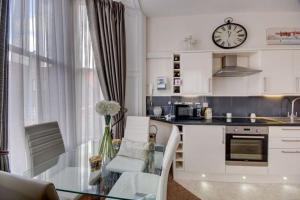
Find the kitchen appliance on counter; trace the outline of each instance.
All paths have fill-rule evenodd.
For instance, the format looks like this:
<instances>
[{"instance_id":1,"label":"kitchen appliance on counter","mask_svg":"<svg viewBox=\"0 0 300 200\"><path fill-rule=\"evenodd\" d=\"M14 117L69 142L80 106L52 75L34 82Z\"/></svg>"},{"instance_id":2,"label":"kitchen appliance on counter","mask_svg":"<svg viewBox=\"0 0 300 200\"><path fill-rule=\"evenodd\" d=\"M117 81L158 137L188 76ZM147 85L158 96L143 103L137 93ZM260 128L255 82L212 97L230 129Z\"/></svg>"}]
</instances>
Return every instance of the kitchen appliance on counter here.
<instances>
[{"instance_id":1,"label":"kitchen appliance on counter","mask_svg":"<svg viewBox=\"0 0 300 200\"><path fill-rule=\"evenodd\" d=\"M206 108L205 110L205 114L204 115L205 119L212 119L213 115L212 117L213 113L212 115L212 108Z\"/></svg>"},{"instance_id":2,"label":"kitchen appliance on counter","mask_svg":"<svg viewBox=\"0 0 300 200\"><path fill-rule=\"evenodd\" d=\"M202 115L201 114L201 108L197 103L195 106L192 104L176 104L174 105L175 111L175 116L176 120L198 120L203 119Z\"/></svg>"},{"instance_id":3,"label":"kitchen appliance on counter","mask_svg":"<svg viewBox=\"0 0 300 200\"><path fill-rule=\"evenodd\" d=\"M268 138L269 128L266 126L226 126L226 165L249 166L268 166Z\"/></svg>"}]
</instances>

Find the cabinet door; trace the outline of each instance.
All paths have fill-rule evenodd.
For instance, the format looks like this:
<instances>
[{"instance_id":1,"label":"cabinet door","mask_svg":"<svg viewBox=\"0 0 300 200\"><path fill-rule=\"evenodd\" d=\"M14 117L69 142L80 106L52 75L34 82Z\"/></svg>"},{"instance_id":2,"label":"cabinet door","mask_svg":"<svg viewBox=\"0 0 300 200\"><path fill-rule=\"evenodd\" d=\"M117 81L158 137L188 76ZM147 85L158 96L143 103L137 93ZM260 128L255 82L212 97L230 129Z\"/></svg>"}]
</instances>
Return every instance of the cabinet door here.
<instances>
[{"instance_id":1,"label":"cabinet door","mask_svg":"<svg viewBox=\"0 0 300 200\"><path fill-rule=\"evenodd\" d=\"M186 171L202 173L216 173L221 174L225 173L225 126L203 126L191 125L187 125L183 127L184 137L184 146L183 144L185 159L185 169Z\"/></svg>"},{"instance_id":2,"label":"cabinet door","mask_svg":"<svg viewBox=\"0 0 300 200\"><path fill-rule=\"evenodd\" d=\"M291 94L296 92L296 83L294 78L293 55L293 50L266 50L261 52L261 65L263 77L262 83L263 85L263 94Z\"/></svg>"},{"instance_id":3,"label":"cabinet door","mask_svg":"<svg viewBox=\"0 0 300 200\"><path fill-rule=\"evenodd\" d=\"M300 94L300 50L294 50L293 53L293 61L294 73L294 77L293 77L295 81L296 93Z\"/></svg>"},{"instance_id":4,"label":"cabinet door","mask_svg":"<svg viewBox=\"0 0 300 200\"><path fill-rule=\"evenodd\" d=\"M269 152L269 173L275 175L273 174L280 175L299 175L300 173L300 149L270 149Z\"/></svg>"},{"instance_id":5,"label":"cabinet door","mask_svg":"<svg viewBox=\"0 0 300 200\"><path fill-rule=\"evenodd\" d=\"M182 89L182 94L189 95L207 94L211 94L212 92L212 55L211 51L206 53L184 53L180 54L181 64Z\"/></svg>"}]
</instances>

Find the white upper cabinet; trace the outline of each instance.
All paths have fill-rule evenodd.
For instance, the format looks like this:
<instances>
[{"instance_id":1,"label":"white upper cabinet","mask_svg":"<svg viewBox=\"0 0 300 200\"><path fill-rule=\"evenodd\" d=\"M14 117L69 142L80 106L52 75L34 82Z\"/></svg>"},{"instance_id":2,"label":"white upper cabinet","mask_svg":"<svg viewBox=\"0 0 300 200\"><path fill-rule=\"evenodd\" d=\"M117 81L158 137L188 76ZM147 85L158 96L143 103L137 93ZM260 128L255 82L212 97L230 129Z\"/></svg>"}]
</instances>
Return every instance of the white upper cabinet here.
<instances>
[{"instance_id":1,"label":"white upper cabinet","mask_svg":"<svg viewBox=\"0 0 300 200\"><path fill-rule=\"evenodd\" d=\"M281 95L290 94L299 94L300 92L299 84L300 80L300 50L265 50L261 52L261 67L263 71L262 74L261 84L263 89L262 94L283 94Z\"/></svg>"},{"instance_id":2,"label":"white upper cabinet","mask_svg":"<svg viewBox=\"0 0 300 200\"><path fill-rule=\"evenodd\" d=\"M180 53L181 65L181 77L182 79L181 94L186 95L211 95L212 93L212 53L210 52L197 53L195 52L190 52L188 53Z\"/></svg>"},{"instance_id":3,"label":"white upper cabinet","mask_svg":"<svg viewBox=\"0 0 300 200\"><path fill-rule=\"evenodd\" d=\"M296 92L296 83L293 77L294 72L293 61L293 50L265 50L261 52L261 67L263 71L262 74L263 94L291 94Z\"/></svg>"},{"instance_id":4,"label":"white upper cabinet","mask_svg":"<svg viewBox=\"0 0 300 200\"><path fill-rule=\"evenodd\" d=\"M294 78L296 82L296 93L300 94L300 50L294 50L293 53L293 59L294 75L293 73L294 77Z\"/></svg>"}]
</instances>

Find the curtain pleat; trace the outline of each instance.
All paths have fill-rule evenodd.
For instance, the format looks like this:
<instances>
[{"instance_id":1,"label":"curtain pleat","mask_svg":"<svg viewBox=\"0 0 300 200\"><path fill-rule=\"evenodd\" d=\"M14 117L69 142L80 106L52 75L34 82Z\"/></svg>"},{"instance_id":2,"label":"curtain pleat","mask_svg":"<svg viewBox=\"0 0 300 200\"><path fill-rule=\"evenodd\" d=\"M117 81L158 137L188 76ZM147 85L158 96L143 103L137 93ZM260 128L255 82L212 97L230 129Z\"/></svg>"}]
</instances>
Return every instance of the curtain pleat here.
<instances>
[{"instance_id":1,"label":"curtain pleat","mask_svg":"<svg viewBox=\"0 0 300 200\"><path fill-rule=\"evenodd\" d=\"M8 16L9 4L9 0L0 0L0 11L1 9L0 18L0 170L10 172L8 153L8 70L8 29Z\"/></svg>"},{"instance_id":2,"label":"curtain pleat","mask_svg":"<svg viewBox=\"0 0 300 200\"><path fill-rule=\"evenodd\" d=\"M97 72L99 79L102 92L105 99L117 101L123 109L125 106L125 96L126 74L126 39L125 30L124 5L119 2L115 2L111 0L86 0L90 32L91 36ZM124 118L116 126L115 131L115 137L119 138L123 137L124 131ZM116 121L122 117L121 113L114 117L114 121Z\"/></svg>"}]
</instances>

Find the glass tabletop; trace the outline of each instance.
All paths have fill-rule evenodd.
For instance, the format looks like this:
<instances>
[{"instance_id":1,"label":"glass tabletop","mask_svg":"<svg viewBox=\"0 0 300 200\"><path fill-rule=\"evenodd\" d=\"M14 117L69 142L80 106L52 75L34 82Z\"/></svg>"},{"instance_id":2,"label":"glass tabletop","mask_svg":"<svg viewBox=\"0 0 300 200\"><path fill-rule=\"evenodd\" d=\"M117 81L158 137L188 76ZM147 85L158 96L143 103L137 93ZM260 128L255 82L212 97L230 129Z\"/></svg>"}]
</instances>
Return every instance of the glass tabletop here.
<instances>
[{"instance_id":1,"label":"glass tabletop","mask_svg":"<svg viewBox=\"0 0 300 200\"><path fill-rule=\"evenodd\" d=\"M25 177L37 179L53 183L55 186L57 191L61 191L78 194L79 195L90 195L104 197L108 197L111 199L129 199L118 196L109 196L110 191L119 178L121 174L119 173L109 171L106 169L106 165L102 165L100 169L92 172L89 161L89 158L97 154L100 142L90 141L79 146L75 149L67 152L54 159L48 161L36 167L30 169L23 173ZM144 173L150 173L160 175L161 171L164 148L163 146L155 145L155 148L154 148L148 152L146 166ZM135 197L131 198L135 200Z\"/></svg>"}]
</instances>

